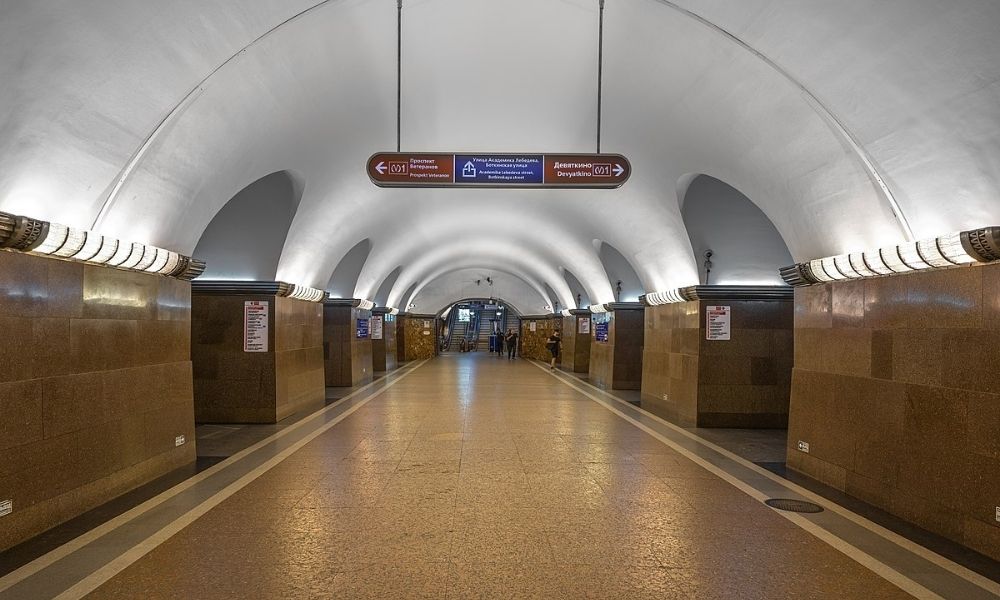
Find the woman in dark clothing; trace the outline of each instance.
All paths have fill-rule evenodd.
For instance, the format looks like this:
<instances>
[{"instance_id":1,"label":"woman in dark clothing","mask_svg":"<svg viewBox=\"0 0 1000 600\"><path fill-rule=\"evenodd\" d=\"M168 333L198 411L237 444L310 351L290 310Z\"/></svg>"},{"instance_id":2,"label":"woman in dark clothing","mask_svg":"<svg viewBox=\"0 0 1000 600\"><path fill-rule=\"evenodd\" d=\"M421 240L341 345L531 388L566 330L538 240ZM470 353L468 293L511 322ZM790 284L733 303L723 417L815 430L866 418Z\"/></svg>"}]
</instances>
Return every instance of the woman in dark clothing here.
<instances>
[{"instance_id":1,"label":"woman in dark clothing","mask_svg":"<svg viewBox=\"0 0 1000 600\"><path fill-rule=\"evenodd\" d=\"M561 347L561 338L558 330L554 330L548 339L547 348L552 356L549 369L554 370L556 362L560 355Z\"/></svg>"}]
</instances>

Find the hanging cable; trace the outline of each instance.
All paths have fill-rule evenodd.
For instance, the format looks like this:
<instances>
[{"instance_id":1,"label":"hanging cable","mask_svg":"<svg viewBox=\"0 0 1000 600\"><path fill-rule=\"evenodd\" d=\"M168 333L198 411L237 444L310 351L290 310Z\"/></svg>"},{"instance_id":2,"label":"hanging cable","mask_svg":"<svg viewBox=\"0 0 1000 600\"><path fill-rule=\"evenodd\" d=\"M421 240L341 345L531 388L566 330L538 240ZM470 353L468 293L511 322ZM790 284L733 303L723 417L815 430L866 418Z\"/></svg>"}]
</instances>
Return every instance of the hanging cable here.
<instances>
[{"instance_id":1,"label":"hanging cable","mask_svg":"<svg viewBox=\"0 0 1000 600\"><path fill-rule=\"evenodd\" d=\"M397 0L397 138L396 151L401 152L401 61L402 57L401 34L402 10L403 0Z\"/></svg>"},{"instance_id":2,"label":"hanging cable","mask_svg":"<svg viewBox=\"0 0 1000 600\"><path fill-rule=\"evenodd\" d=\"M602 108L603 58L603 30L604 16L605 0L599 0L599 39L597 95L597 140L596 149L599 155L601 151L601 130Z\"/></svg>"}]
</instances>

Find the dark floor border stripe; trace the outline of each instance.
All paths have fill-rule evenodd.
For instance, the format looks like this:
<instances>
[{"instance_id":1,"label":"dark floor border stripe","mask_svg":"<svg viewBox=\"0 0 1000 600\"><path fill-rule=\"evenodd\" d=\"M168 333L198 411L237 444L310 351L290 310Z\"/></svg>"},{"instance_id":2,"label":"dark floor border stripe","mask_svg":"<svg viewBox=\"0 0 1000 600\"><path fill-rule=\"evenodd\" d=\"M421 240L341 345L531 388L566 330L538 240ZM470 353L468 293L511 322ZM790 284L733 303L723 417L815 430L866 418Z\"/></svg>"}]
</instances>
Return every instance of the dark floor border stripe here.
<instances>
[{"instance_id":1,"label":"dark floor border stripe","mask_svg":"<svg viewBox=\"0 0 1000 600\"><path fill-rule=\"evenodd\" d=\"M39 598L80 598L92 591L163 542L178 531L354 412L426 363L425 359L401 369L394 375L374 381L289 427L278 432L81 536L0 579L0 599ZM106 543L111 536L118 538L111 544Z\"/></svg>"},{"instance_id":2,"label":"dark floor border stripe","mask_svg":"<svg viewBox=\"0 0 1000 600\"><path fill-rule=\"evenodd\" d=\"M829 510L811 515L778 512L783 516L914 596L925 598L958 597L971 600L1000 598L1000 585L841 506L740 457L733 453L625 401L590 383L551 370L540 362L534 362L535 366L641 429L653 435L701 466L758 500L781 496L813 502ZM886 553L885 544L889 544L898 552Z\"/></svg>"}]
</instances>

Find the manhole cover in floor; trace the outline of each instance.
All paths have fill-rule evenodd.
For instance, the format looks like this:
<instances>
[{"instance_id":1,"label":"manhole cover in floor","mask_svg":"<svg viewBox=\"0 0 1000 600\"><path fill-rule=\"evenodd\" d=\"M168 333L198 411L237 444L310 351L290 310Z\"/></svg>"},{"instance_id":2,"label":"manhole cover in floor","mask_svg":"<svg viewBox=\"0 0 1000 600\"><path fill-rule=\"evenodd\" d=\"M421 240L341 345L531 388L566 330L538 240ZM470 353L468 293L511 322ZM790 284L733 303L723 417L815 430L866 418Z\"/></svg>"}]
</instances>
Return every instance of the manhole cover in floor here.
<instances>
[{"instance_id":1,"label":"manhole cover in floor","mask_svg":"<svg viewBox=\"0 0 1000 600\"><path fill-rule=\"evenodd\" d=\"M771 507L779 510L802 513L818 513L823 511L823 508L813 503L799 500L776 498L766 500L765 504Z\"/></svg>"}]
</instances>

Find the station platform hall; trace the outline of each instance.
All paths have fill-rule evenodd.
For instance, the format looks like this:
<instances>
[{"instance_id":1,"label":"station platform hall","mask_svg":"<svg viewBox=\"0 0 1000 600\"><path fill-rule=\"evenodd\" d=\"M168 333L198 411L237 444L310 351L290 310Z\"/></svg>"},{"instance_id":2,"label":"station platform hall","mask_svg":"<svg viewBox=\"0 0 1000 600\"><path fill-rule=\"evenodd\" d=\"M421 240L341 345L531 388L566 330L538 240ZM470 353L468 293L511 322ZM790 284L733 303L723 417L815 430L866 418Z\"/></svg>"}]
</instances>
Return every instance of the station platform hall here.
<instances>
[{"instance_id":1,"label":"station platform hall","mask_svg":"<svg viewBox=\"0 0 1000 600\"><path fill-rule=\"evenodd\" d=\"M1000 36L1000 3L987 0L825 2L818 0L142 0L0 0L0 600L311 599L1000 599Z\"/></svg>"}]
</instances>

